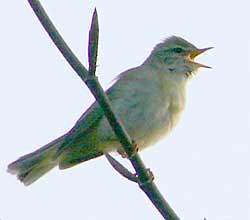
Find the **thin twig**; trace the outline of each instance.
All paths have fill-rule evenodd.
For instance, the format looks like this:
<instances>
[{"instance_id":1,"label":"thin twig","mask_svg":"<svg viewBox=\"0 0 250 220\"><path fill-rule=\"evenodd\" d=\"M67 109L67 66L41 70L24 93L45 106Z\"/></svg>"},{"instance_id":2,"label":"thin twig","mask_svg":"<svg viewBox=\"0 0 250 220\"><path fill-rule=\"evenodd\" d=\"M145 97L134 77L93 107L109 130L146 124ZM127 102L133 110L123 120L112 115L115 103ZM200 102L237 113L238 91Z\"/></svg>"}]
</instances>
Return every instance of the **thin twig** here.
<instances>
[{"instance_id":1,"label":"thin twig","mask_svg":"<svg viewBox=\"0 0 250 220\"><path fill-rule=\"evenodd\" d=\"M96 66L98 49L99 31L99 29L97 13L96 9L95 9L93 14L91 26L89 33L89 38L88 51L89 69L89 74L90 76L94 76L96 71Z\"/></svg>"},{"instance_id":2,"label":"thin twig","mask_svg":"<svg viewBox=\"0 0 250 220\"><path fill-rule=\"evenodd\" d=\"M28 1L36 15L47 32L55 44L68 62L80 77L86 84L93 94L99 104L102 108L111 126L117 137L121 143L131 162L135 170L138 177L139 182L138 183L140 187L146 194L165 219L169 219L174 220L179 219L178 217L168 204L159 191L151 178L150 174L146 168L143 162L137 153L134 154L134 146L132 141L125 129L113 112L109 101L104 91L100 85L96 77L92 77L88 78L89 74L86 69L80 62L67 45L54 26L50 20L42 6L38 0L28 0Z\"/></svg>"},{"instance_id":3,"label":"thin twig","mask_svg":"<svg viewBox=\"0 0 250 220\"><path fill-rule=\"evenodd\" d=\"M130 171L115 159L109 154L105 154L106 157L109 162L116 171L121 175L131 181L134 182L138 183L138 179L136 175L131 173Z\"/></svg>"}]
</instances>

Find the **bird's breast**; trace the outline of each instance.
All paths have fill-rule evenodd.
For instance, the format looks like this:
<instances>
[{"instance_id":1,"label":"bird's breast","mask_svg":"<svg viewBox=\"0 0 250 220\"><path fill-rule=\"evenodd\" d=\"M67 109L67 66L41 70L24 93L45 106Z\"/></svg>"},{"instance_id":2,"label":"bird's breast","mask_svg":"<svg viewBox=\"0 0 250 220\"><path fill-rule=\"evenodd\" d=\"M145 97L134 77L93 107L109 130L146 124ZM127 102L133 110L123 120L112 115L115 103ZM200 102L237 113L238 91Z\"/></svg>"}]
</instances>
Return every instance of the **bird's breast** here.
<instances>
[{"instance_id":1,"label":"bird's breast","mask_svg":"<svg viewBox=\"0 0 250 220\"><path fill-rule=\"evenodd\" d=\"M146 147L154 144L161 139L171 132L171 130L175 127L179 120L182 112L185 106L185 88L179 87L179 85L169 85L168 89L165 86L162 88L160 102L159 100L157 111L152 116L146 123L150 124L147 131L143 137L138 140L139 144L142 149Z\"/></svg>"}]
</instances>

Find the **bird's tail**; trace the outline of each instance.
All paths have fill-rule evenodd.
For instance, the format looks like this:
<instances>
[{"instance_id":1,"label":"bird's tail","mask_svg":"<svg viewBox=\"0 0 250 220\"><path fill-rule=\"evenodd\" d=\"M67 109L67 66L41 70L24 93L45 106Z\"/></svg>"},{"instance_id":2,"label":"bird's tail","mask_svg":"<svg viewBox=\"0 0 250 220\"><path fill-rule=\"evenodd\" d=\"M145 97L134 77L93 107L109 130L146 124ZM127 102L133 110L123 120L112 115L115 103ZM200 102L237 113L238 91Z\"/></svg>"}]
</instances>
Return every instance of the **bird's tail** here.
<instances>
[{"instance_id":1,"label":"bird's tail","mask_svg":"<svg viewBox=\"0 0 250 220\"><path fill-rule=\"evenodd\" d=\"M25 155L21 157L17 160L8 165L8 171L9 173L17 175L18 179L22 182L27 186L33 183L34 182L57 165L58 165L58 159L54 158L59 146L63 143L65 135L64 135L49 143L43 147L29 154Z\"/></svg>"}]
</instances>

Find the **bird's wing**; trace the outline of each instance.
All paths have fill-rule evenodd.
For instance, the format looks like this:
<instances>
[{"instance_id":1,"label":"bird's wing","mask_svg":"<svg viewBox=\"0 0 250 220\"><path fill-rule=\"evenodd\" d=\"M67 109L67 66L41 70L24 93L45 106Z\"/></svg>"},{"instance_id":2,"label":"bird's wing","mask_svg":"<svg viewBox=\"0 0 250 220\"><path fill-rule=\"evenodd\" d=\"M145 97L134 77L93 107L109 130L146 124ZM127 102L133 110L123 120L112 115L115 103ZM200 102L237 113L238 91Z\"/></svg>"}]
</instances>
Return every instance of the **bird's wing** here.
<instances>
[{"instance_id":1,"label":"bird's wing","mask_svg":"<svg viewBox=\"0 0 250 220\"><path fill-rule=\"evenodd\" d=\"M97 127L99 123L104 116L104 113L102 109L96 101L82 114L82 115L77 121L73 128L67 133L67 137L65 139L64 143L61 148L63 148L70 143L75 140L75 141L79 138L83 138L84 134L88 134L89 129L93 130ZM136 68L133 69L124 72L120 74L116 78L113 86L109 88L106 92L112 104L112 107L116 102L116 100L123 99L124 93L122 96L121 91L122 93L121 89L116 89L118 88L122 87L123 89L124 85L122 86L119 84L125 84L120 82L123 80L119 80L125 76L127 72L132 72L136 70ZM116 103L119 104L119 101ZM63 149L59 149L60 151Z\"/></svg>"},{"instance_id":2,"label":"bird's wing","mask_svg":"<svg viewBox=\"0 0 250 220\"><path fill-rule=\"evenodd\" d=\"M94 131L99 125L101 123L105 123L99 126L102 126L107 127L107 120L102 120L105 116L103 111L99 104L95 101L78 120L74 126L68 133L63 145L62 144L62 148L67 145L77 142L79 139L83 139L85 135L90 133L90 131ZM129 96L125 94L124 93L128 85L122 85L122 86L119 84L125 84L120 82L116 82L113 86L106 91L107 96L108 96L114 111L119 116L126 114L125 110L134 107L130 105L135 105L135 103L130 101L133 96L136 95L134 90L133 89L129 91L130 95ZM125 109L123 106L122 108L123 102L126 103Z\"/></svg>"},{"instance_id":3,"label":"bird's wing","mask_svg":"<svg viewBox=\"0 0 250 220\"><path fill-rule=\"evenodd\" d=\"M112 87L107 90L106 92L111 102L112 107L115 113L124 125L128 132L132 137L135 140L146 134L144 130L150 130L154 119L153 115L155 114L155 105L158 105L160 97L152 95L158 92L153 90L160 89L156 86L152 86L152 79L149 80L145 77L140 76L136 69L134 69L122 74ZM96 101L80 118L68 134L64 143L58 151L62 152L64 148L70 145L74 146L82 142L90 133L98 128L98 133L101 137L102 141L117 141L117 139L112 131L110 126L102 110ZM141 129L142 125L146 129Z\"/></svg>"},{"instance_id":4,"label":"bird's wing","mask_svg":"<svg viewBox=\"0 0 250 220\"><path fill-rule=\"evenodd\" d=\"M88 134L88 132L90 129L94 129L97 125L98 126L99 121L103 118L104 114L102 110L99 106L97 102L94 102L79 119L74 126L67 134L63 143L58 149L57 154L56 152L56 157L58 156L63 152L66 147L70 145L74 142L78 142L79 140L79 138L84 138L84 134Z\"/></svg>"}]
</instances>

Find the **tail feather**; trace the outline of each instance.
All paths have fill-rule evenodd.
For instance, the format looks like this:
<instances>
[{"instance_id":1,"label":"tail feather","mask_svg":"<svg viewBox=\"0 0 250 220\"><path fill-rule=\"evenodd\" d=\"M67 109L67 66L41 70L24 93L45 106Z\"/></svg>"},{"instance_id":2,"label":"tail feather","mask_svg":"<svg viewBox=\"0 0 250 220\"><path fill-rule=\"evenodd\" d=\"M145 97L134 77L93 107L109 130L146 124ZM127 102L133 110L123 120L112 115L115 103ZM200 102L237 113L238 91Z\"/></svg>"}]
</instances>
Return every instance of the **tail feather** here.
<instances>
[{"instance_id":1,"label":"tail feather","mask_svg":"<svg viewBox=\"0 0 250 220\"><path fill-rule=\"evenodd\" d=\"M26 186L31 184L34 182L57 165L58 165L58 161L54 156L57 151L59 146L63 143L65 136L66 135L64 135L53 141L41 148L29 154L23 156L9 165L7 170L9 173L17 175L18 179L26 185Z\"/></svg>"}]
</instances>

